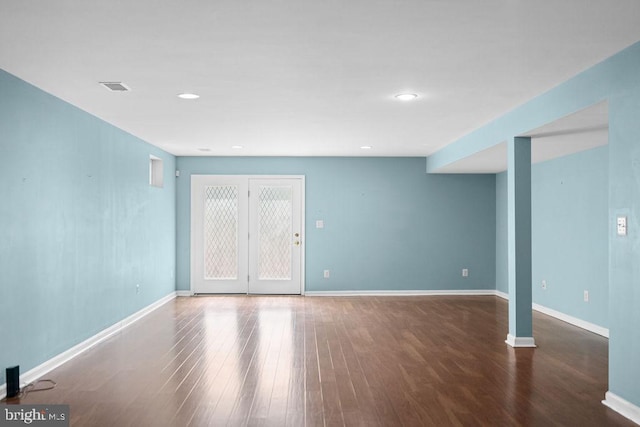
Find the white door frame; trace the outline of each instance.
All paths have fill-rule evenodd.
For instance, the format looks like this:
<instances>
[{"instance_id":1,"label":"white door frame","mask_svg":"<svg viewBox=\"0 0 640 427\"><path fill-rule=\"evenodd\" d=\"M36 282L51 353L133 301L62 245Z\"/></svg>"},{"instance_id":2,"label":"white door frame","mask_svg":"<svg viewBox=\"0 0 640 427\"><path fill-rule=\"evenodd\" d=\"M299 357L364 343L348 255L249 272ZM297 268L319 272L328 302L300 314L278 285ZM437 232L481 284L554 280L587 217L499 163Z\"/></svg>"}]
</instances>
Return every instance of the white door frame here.
<instances>
[{"instance_id":1,"label":"white door frame","mask_svg":"<svg viewBox=\"0 0 640 427\"><path fill-rule=\"evenodd\" d=\"M194 204L196 195L194 188L194 182L204 179L213 177L218 178L222 181L232 179L246 179L247 183L252 179L299 179L301 182L301 192L300 196L301 212L301 227L300 270L300 294L305 296L306 285L305 274L306 232L305 228L306 208L306 203L305 194L306 188L305 175L228 175L206 174L192 174L190 183L191 187L190 192L191 196L190 201L190 294L195 295L192 275L195 270L195 257L192 255L196 253L195 243L196 235L196 230L193 226L194 217L196 213L194 208ZM196 201L196 206L201 206L201 200L198 204ZM247 282L246 294L249 291Z\"/></svg>"}]
</instances>

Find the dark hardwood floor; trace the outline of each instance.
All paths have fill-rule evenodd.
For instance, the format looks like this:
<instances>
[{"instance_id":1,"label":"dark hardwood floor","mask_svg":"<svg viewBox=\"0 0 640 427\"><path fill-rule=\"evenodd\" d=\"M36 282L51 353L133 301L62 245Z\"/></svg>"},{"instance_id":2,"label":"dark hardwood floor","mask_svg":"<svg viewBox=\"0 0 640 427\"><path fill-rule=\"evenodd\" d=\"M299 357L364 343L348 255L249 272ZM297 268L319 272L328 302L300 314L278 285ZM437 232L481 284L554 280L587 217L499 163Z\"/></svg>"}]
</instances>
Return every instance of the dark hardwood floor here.
<instances>
[{"instance_id":1,"label":"dark hardwood floor","mask_svg":"<svg viewBox=\"0 0 640 427\"><path fill-rule=\"evenodd\" d=\"M140 321L45 376L58 382L54 390L28 394L22 403L70 404L72 426L215 426L219 425L312 426L320 425L403 426L539 426L631 426L636 425L600 403L607 388L607 339L538 313L534 313L534 334L538 349L512 349L504 343L507 333L507 302L495 297L345 297L341 298L220 296L180 298L168 303Z\"/></svg>"}]
</instances>

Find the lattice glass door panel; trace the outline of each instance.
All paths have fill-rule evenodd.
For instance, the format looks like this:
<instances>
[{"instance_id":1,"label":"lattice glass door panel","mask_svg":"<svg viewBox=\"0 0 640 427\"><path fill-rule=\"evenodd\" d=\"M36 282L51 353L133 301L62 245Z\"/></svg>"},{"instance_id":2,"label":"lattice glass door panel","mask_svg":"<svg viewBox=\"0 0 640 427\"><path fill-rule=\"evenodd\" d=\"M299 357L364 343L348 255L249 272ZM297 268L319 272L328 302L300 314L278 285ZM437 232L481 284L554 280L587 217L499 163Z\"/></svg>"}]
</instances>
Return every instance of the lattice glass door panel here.
<instances>
[{"instance_id":1,"label":"lattice glass door panel","mask_svg":"<svg viewBox=\"0 0 640 427\"><path fill-rule=\"evenodd\" d=\"M248 178L240 176L204 175L191 175L191 291L199 294L214 293L248 293Z\"/></svg>"},{"instance_id":2,"label":"lattice glass door panel","mask_svg":"<svg viewBox=\"0 0 640 427\"><path fill-rule=\"evenodd\" d=\"M249 241L249 293L262 294L300 294L302 287L302 236L303 200L302 196L303 180L299 178L250 178L249 221L250 236Z\"/></svg>"},{"instance_id":3,"label":"lattice glass door panel","mask_svg":"<svg viewBox=\"0 0 640 427\"><path fill-rule=\"evenodd\" d=\"M238 278L238 186L234 185L208 186L205 189L204 212L204 278L208 280L233 280Z\"/></svg>"},{"instance_id":4,"label":"lattice glass door panel","mask_svg":"<svg viewBox=\"0 0 640 427\"><path fill-rule=\"evenodd\" d=\"M258 205L259 227L258 231L259 245L259 255L258 280L290 280L292 272L292 238L294 233L292 229L292 186L260 186L258 196L259 200Z\"/></svg>"}]
</instances>

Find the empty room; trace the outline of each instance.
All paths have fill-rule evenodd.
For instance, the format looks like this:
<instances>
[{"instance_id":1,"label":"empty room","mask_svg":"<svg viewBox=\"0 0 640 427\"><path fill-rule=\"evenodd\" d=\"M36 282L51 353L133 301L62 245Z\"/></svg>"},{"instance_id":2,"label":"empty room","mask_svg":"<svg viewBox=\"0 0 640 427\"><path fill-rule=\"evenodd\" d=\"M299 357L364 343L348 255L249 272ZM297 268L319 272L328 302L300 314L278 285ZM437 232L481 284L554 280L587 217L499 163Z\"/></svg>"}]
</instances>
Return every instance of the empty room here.
<instances>
[{"instance_id":1,"label":"empty room","mask_svg":"<svg viewBox=\"0 0 640 427\"><path fill-rule=\"evenodd\" d=\"M381 0L334 2L290 1L141 1L129 2L0 0L0 425L145 426L629 426L640 425L640 4L634 0L580 2Z\"/></svg>"}]
</instances>

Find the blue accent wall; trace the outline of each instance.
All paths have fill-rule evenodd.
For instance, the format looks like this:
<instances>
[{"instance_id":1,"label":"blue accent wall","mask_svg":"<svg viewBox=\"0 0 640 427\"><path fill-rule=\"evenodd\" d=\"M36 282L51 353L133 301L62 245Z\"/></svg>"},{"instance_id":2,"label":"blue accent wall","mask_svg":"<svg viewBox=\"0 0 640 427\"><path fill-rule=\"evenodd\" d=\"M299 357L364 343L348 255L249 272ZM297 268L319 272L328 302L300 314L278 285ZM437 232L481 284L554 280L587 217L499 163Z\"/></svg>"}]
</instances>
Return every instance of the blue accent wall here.
<instances>
[{"instance_id":1,"label":"blue accent wall","mask_svg":"<svg viewBox=\"0 0 640 427\"><path fill-rule=\"evenodd\" d=\"M4 383L4 367L20 364L22 374L175 290L175 200L174 157L0 70L0 224L0 384ZM149 154L164 159L164 188L149 187Z\"/></svg>"},{"instance_id":2,"label":"blue accent wall","mask_svg":"<svg viewBox=\"0 0 640 427\"><path fill-rule=\"evenodd\" d=\"M640 84L639 87L617 94L610 99L609 106L610 127L609 136L609 220L608 227L609 245L610 313L609 381L611 391L634 404L640 406L640 315ZM618 215L627 216L628 236L617 236L615 222ZM639 67L631 71L637 74Z\"/></svg>"},{"instance_id":3,"label":"blue accent wall","mask_svg":"<svg viewBox=\"0 0 640 427\"><path fill-rule=\"evenodd\" d=\"M608 327L608 237L607 232L608 210L608 147L604 146L562 158L534 165L532 172L532 206L533 294L534 302L603 327ZM589 302L584 302L583 295L584 290L589 290ZM547 282L547 290L542 289L542 280Z\"/></svg>"},{"instance_id":4,"label":"blue accent wall","mask_svg":"<svg viewBox=\"0 0 640 427\"><path fill-rule=\"evenodd\" d=\"M532 262L533 302L566 314L603 327L608 327L609 296L607 223L608 217L608 147L604 146L572 155L532 165ZM496 249L496 289L508 293L506 273L507 268L506 247L506 173L500 173L496 179L496 194L497 202ZM583 300L584 289L590 292L590 300L587 304ZM542 280L546 281L548 289L542 290Z\"/></svg>"},{"instance_id":5,"label":"blue accent wall","mask_svg":"<svg viewBox=\"0 0 640 427\"><path fill-rule=\"evenodd\" d=\"M507 217L507 212L508 208L507 201L507 172L496 174L496 260L495 264L496 274L496 290L508 294L508 262Z\"/></svg>"},{"instance_id":6,"label":"blue accent wall","mask_svg":"<svg viewBox=\"0 0 640 427\"><path fill-rule=\"evenodd\" d=\"M637 326L640 322L640 243L638 231L640 226L640 75L640 41L565 82L498 118L446 147L427 159L427 171L434 172L448 164L493 146L606 99L609 107L609 137L607 182L608 196L608 212L606 226L608 249L609 305L608 318L600 308L591 313L586 313L584 308L571 305L579 315L593 316L594 323L608 323L610 335L609 346L609 391L636 406L640 406L640 363L640 330ZM629 236L616 236L615 222L618 215L628 216ZM589 188L584 191L602 193L601 180L593 189ZM601 234L600 222L592 233ZM599 286L595 292L605 299ZM595 222L602 213L593 213ZM605 165L601 163L597 173L601 173ZM498 259L497 278L501 277ZM595 258L602 256L596 253Z\"/></svg>"},{"instance_id":7,"label":"blue accent wall","mask_svg":"<svg viewBox=\"0 0 640 427\"><path fill-rule=\"evenodd\" d=\"M424 169L425 158L279 158L179 157L177 163L180 174L177 191L178 253L178 290L190 289L190 175L195 174L273 174L306 175L306 291L392 290L426 290L493 289L495 285L495 178L491 175L426 175ZM323 219L325 228L316 230L314 222ZM469 268L469 278L462 278L461 268ZM323 279L323 269L332 271L329 279Z\"/></svg>"}]
</instances>

